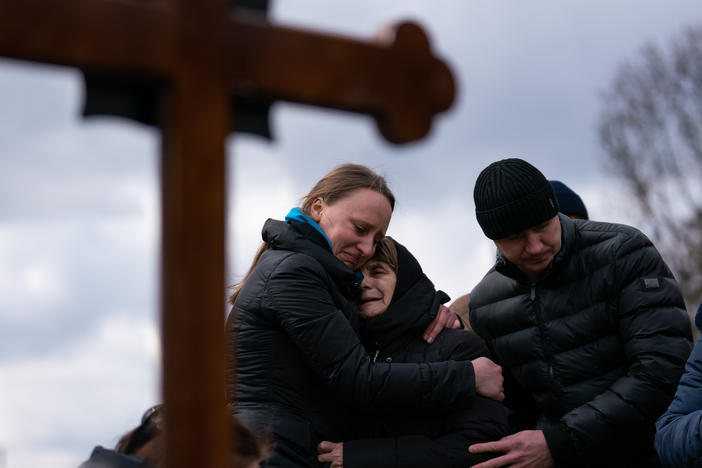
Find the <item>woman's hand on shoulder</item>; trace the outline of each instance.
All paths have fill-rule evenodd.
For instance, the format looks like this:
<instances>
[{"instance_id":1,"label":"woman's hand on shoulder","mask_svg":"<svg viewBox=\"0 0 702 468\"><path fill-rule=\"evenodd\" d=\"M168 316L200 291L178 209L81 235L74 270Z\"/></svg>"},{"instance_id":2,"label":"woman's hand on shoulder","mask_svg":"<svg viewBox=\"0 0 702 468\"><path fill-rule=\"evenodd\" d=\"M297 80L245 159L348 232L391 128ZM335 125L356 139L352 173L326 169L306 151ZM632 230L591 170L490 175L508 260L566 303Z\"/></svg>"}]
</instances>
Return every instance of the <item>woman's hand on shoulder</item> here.
<instances>
[{"instance_id":1,"label":"woman's hand on shoulder","mask_svg":"<svg viewBox=\"0 0 702 468\"><path fill-rule=\"evenodd\" d=\"M426 329L423 335L424 340L431 344L444 328L461 328L461 324L456 314L447 307L443 305L440 305L436 316Z\"/></svg>"}]
</instances>

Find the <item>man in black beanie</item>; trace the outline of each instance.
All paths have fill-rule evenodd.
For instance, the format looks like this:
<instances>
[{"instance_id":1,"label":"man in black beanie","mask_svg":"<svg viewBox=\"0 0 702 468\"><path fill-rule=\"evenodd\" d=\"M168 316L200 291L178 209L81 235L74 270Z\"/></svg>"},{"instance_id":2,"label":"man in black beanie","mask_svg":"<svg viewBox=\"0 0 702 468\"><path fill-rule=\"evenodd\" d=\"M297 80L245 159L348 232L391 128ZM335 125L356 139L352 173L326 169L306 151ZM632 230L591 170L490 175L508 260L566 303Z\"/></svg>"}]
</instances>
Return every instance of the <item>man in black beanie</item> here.
<instances>
[{"instance_id":1,"label":"man in black beanie","mask_svg":"<svg viewBox=\"0 0 702 468\"><path fill-rule=\"evenodd\" d=\"M478 177L474 191L477 220L486 236L494 241L499 251L496 264L473 290L470 297L469 318L472 329L486 341L497 363L504 367L506 405L512 410L511 419L515 433L498 441L472 445L469 450L474 453L498 451L506 454L475 467L522 466L644 467L660 466L652 446L656 420L669 405L691 348L691 330L678 284L648 238L630 226L571 219L560 213L552 186L538 169L522 159L505 159L487 166Z\"/></svg>"}]
</instances>

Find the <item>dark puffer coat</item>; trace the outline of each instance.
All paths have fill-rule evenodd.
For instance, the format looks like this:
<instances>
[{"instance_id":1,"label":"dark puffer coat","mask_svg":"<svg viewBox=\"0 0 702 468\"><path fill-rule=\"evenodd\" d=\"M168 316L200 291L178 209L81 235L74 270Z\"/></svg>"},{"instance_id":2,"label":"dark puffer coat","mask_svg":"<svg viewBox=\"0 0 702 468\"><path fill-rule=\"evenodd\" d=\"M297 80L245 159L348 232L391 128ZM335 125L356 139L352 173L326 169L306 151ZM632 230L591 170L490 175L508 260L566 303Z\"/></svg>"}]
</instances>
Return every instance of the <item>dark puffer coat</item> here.
<instances>
[{"instance_id":1,"label":"dark puffer coat","mask_svg":"<svg viewBox=\"0 0 702 468\"><path fill-rule=\"evenodd\" d=\"M653 466L658 464L653 449L654 423L670 403L691 347L691 330L678 284L649 239L637 230L627 226L598 222L573 220L559 214L562 231L562 246L542 280L531 285L517 268L500 255L495 266L473 290L470 299L470 321L474 330L486 340L496 359L505 369L506 404L513 407L523 427L542 429L556 464L560 466L644 466L643 459L652 460Z\"/></svg>"},{"instance_id":2,"label":"dark puffer coat","mask_svg":"<svg viewBox=\"0 0 702 468\"><path fill-rule=\"evenodd\" d=\"M702 335L698 340L685 366L685 371L680 381L673 401L667 410L656 422L656 430L655 447L664 466L669 467L702 467ZM695 318L696 326L702 331L702 305L700 305Z\"/></svg>"},{"instance_id":3,"label":"dark puffer coat","mask_svg":"<svg viewBox=\"0 0 702 468\"><path fill-rule=\"evenodd\" d=\"M256 431L271 434L276 448L269 466L317 466L316 447L321 440L344 440L348 408L384 410L402 408L456 407L468 405L474 396L474 374L470 362L450 362L423 364L402 364L374 363L360 342L351 322L357 321L355 308L350 300L357 291L354 273L332 254L325 239L313 228L305 223L268 220L263 228L263 239L271 246L261 257L239 294L227 324L228 340L235 349L236 374L230 368L228 390L230 396L235 395L236 412L244 423Z\"/></svg>"},{"instance_id":4,"label":"dark puffer coat","mask_svg":"<svg viewBox=\"0 0 702 468\"><path fill-rule=\"evenodd\" d=\"M117 452L113 450L104 448L101 446L96 446L93 450L89 459L81 464L79 468L153 468L153 466L146 461L134 455L128 455Z\"/></svg>"},{"instance_id":5,"label":"dark puffer coat","mask_svg":"<svg viewBox=\"0 0 702 468\"><path fill-rule=\"evenodd\" d=\"M360 435L367 439L344 442L344 468L466 468L496 455L469 454L467 447L474 443L498 440L509 433L506 410L500 402L478 396L469 408L456 408L443 411L400 410L377 416L363 416L360 421ZM474 333L451 329L444 329L432 344L425 343L421 335L440 305L449 299L445 293L436 290L415 259L407 249L396 243L398 251L398 280L393 299L388 309L381 315L361 322L362 340L365 346L378 362L396 363L411 362L434 362L452 360L471 360L488 354L484 341Z\"/></svg>"}]
</instances>

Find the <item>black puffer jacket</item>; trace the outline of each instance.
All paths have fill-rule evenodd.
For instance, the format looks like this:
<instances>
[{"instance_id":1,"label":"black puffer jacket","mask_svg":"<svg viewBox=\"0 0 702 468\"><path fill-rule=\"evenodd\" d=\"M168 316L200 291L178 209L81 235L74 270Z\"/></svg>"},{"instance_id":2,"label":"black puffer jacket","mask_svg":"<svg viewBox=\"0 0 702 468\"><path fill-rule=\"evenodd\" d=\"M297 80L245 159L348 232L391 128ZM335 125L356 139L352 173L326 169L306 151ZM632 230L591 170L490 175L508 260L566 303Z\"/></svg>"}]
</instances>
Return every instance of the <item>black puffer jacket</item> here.
<instances>
[{"instance_id":1,"label":"black puffer jacket","mask_svg":"<svg viewBox=\"0 0 702 468\"><path fill-rule=\"evenodd\" d=\"M89 459L81 464L78 468L153 468L153 466L146 461L134 455L128 455L116 452L115 450L107 449L97 445L93 450Z\"/></svg>"},{"instance_id":2,"label":"black puffer jacket","mask_svg":"<svg viewBox=\"0 0 702 468\"><path fill-rule=\"evenodd\" d=\"M670 403L691 347L691 330L679 288L670 271L649 239L637 230L628 226L570 219L559 214L562 231L562 247L543 280L531 285L515 266L500 256L496 265L473 290L470 299L470 321L474 330L486 340L498 361L522 389L510 385L510 380L505 375L506 404L517 406L517 414L528 412L540 418L537 427L543 430L556 464L560 466L643 466L642 458L653 458L654 423ZM533 419L524 426L535 424Z\"/></svg>"},{"instance_id":3,"label":"black puffer jacket","mask_svg":"<svg viewBox=\"0 0 702 468\"><path fill-rule=\"evenodd\" d=\"M351 322L355 320L355 308L349 300L357 289L353 272L333 256L325 239L309 225L294 221L289 224L268 219L263 230L263 239L271 246L262 256L238 296L227 325L228 341L235 345L237 372L229 371L229 394L236 397L236 412L245 423L255 430L272 434L277 449L270 466L317 466L316 447L321 440L345 440L347 408L366 409L449 407L469 404L474 395L474 376L470 362L449 362L426 364L374 364L361 344Z\"/></svg>"},{"instance_id":4,"label":"black puffer jacket","mask_svg":"<svg viewBox=\"0 0 702 468\"><path fill-rule=\"evenodd\" d=\"M344 468L351 468L466 468L496 455L471 455L466 448L474 443L498 440L509 433L506 410L500 402L477 396L471 407L450 409L445 411L423 411L406 408L376 417L363 416L359 422L360 434L364 439L344 443ZM388 309L381 315L361 322L362 340L365 346L378 362L396 363L409 362L434 362L452 360L471 360L488 354L484 341L474 333L451 329L444 329L432 344L425 343L421 335L440 305L450 298L441 291L436 291L431 281L422 271L417 261L405 247L396 243L398 251L398 280L393 299Z\"/></svg>"}]
</instances>

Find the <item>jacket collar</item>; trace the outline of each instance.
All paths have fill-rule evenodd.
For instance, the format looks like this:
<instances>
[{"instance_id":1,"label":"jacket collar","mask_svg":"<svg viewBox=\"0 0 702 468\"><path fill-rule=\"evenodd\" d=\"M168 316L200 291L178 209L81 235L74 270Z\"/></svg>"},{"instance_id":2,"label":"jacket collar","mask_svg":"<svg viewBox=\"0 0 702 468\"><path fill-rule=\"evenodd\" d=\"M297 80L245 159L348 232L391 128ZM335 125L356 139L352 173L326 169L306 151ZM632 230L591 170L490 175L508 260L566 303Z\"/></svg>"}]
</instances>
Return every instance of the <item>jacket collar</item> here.
<instances>
[{"instance_id":1,"label":"jacket collar","mask_svg":"<svg viewBox=\"0 0 702 468\"><path fill-rule=\"evenodd\" d=\"M422 332L436 315L439 305L449 300L448 295L442 291L435 290L433 283L423 274L422 278L400 297L395 299L383 314L360 322L362 338L366 346L373 345L385 348L401 339L402 335L409 335L421 337Z\"/></svg>"},{"instance_id":2,"label":"jacket collar","mask_svg":"<svg viewBox=\"0 0 702 468\"><path fill-rule=\"evenodd\" d=\"M356 273L335 257L330 249L327 239L310 224L292 219L287 222L269 219L265 222L262 232L262 237L272 250L287 250L302 253L312 257L321 264L334 280L337 285L341 288L344 295L350 298L355 298L358 294L362 276L360 278Z\"/></svg>"},{"instance_id":3,"label":"jacket collar","mask_svg":"<svg viewBox=\"0 0 702 468\"><path fill-rule=\"evenodd\" d=\"M423 272L416 258L402 245L393 239L398 255L398 263L397 282L391 303L387 310L383 314L360 322L364 344L371 344L385 348L408 332L418 336L435 316L439 304L446 302L449 298L444 292L435 290L433 284Z\"/></svg>"},{"instance_id":4,"label":"jacket collar","mask_svg":"<svg viewBox=\"0 0 702 468\"><path fill-rule=\"evenodd\" d=\"M294 220L303 223L308 224L314 228L317 232L321 234L323 238L327 241L329 248L333 250L332 245L330 240L319 224L315 220L308 216L303 213L301 208L297 207L290 210L290 212L286 215L285 220L287 222Z\"/></svg>"}]
</instances>

